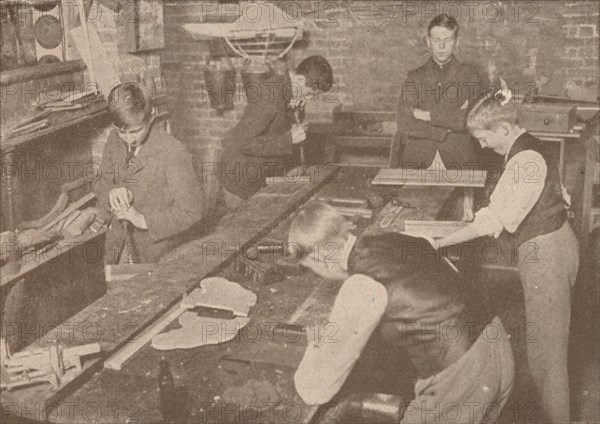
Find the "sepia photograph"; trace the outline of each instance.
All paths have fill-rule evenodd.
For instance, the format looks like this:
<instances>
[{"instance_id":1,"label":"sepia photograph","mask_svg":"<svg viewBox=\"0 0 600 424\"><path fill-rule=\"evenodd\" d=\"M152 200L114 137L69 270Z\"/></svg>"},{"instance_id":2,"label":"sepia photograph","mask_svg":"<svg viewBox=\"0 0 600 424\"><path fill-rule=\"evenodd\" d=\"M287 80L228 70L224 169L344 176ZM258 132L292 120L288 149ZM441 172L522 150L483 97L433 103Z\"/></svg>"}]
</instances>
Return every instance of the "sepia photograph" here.
<instances>
[{"instance_id":1,"label":"sepia photograph","mask_svg":"<svg viewBox=\"0 0 600 424\"><path fill-rule=\"evenodd\" d=\"M3 424L425 424L600 423L600 1L591 0L0 0L0 149L1 153L0 420Z\"/></svg>"}]
</instances>

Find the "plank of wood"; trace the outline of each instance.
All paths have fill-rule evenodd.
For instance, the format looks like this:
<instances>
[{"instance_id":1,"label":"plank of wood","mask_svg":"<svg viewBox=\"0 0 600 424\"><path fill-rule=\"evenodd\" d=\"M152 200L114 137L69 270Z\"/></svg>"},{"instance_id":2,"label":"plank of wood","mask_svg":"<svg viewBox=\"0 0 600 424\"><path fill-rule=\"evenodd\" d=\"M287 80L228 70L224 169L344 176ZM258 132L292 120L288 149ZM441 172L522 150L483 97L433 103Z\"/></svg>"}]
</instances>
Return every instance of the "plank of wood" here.
<instances>
[{"instance_id":1,"label":"plank of wood","mask_svg":"<svg viewBox=\"0 0 600 424\"><path fill-rule=\"evenodd\" d=\"M42 228L44 231L49 229L62 219L68 216L76 210L95 198L95 193L89 193L80 199L70 205L61 213Z\"/></svg>"},{"instance_id":2,"label":"plank of wood","mask_svg":"<svg viewBox=\"0 0 600 424\"><path fill-rule=\"evenodd\" d=\"M408 234L412 234L420 236L427 236L435 239L445 237L456 232L467 225L467 223L463 221L432 221L410 220L404 220L404 233Z\"/></svg>"},{"instance_id":3,"label":"plank of wood","mask_svg":"<svg viewBox=\"0 0 600 424\"><path fill-rule=\"evenodd\" d=\"M48 125L48 120L44 119L43 120L32 122L28 124L20 126L21 127L11 129L9 132L8 137L12 137L17 135L21 135L25 133L34 132L40 129L46 128Z\"/></svg>"},{"instance_id":4,"label":"plank of wood","mask_svg":"<svg viewBox=\"0 0 600 424\"><path fill-rule=\"evenodd\" d=\"M442 227L463 227L467 224L463 221L442 221L420 220L408 220L408 218L405 222L405 226L414 226L435 227L437 228Z\"/></svg>"},{"instance_id":5,"label":"plank of wood","mask_svg":"<svg viewBox=\"0 0 600 424\"><path fill-rule=\"evenodd\" d=\"M486 179L486 171L473 169L458 170L452 169L434 169L432 170L426 169L421 170L400 168L392 169L381 169L372 181L372 185L406 185L429 186L473 187L483 187Z\"/></svg>"},{"instance_id":6,"label":"plank of wood","mask_svg":"<svg viewBox=\"0 0 600 424\"><path fill-rule=\"evenodd\" d=\"M354 207L334 207L341 215L350 217L359 216L367 219L371 218L373 214L372 210L366 208Z\"/></svg>"},{"instance_id":7,"label":"plank of wood","mask_svg":"<svg viewBox=\"0 0 600 424\"><path fill-rule=\"evenodd\" d=\"M149 342L184 312L197 306L201 306L219 309L231 310L236 315L247 317L250 307L255 305L257 299L255 294L239 285L218 277L206 278L201 283L202 289L196 289L184 297L136 337L104 362L104 367L115 370L120 370L125 362L147 343Z\"/></svg>"},{"instance_id":8,"label":"plank of wood","mask_svg":"<svg viewBox=\"0 0 600 424\"><path fill-rule=\"evenodd\" d=\"M49 116L52 112L47 110L42 112L41 112L29 118L22 121L18 124L13 127L13 129L19 129L27 125L29 125Z\"/></svg>"},{"instance_id":9,"label":"plank of wood","mask_svg":"<svg viewBox=\"0 0 600 424\"><path fill-rule=\"evenodd\" d=\"M105 265L105 280L108 282L126 280L134 276L139 274L151 272L155 269L156 265L155 263L142 263L138 264L119 264Z\"/></svg>"},{"instance_id":10,"label":"plank of wood","mask_svg":"<svg viewBox=\"0 0 600 424\"><path fill-rule=\"evenodd\" d=\"M172 322L188 309L181 306L181 301L180 301L169 309L168 311L133 339L126 343L124 347L115 353L104 361L104 369L121 370L124 363L142 347L162 331Z\"/></svg>"},{"instance_id":11,"label":"plank of wood","mask_svg":"<svg viewBox=\"0 0 600 424\"><path fill-rule=\"evenodd\" d=\"M306 175L298 175L297 176L293 176L271 177L267 177L265 180L266 184L269 185L279 183L298 183L305 184L310 182L312 176Z\"/></svg>"},{"instance_id":12,"label":"plank of wood","mask_svg":"<svg viewBox=\"0 0 600 424\"><path fill-rule=\"evenodd\" d=\"M358 198L345 198L335 197L319 196L318 199L320 201L326 202L330 204L335 207L354 207L365 208L368 206L368 202L366 199Z\"/></svg>"},{"instance_id":13,"label":"plank of wood","mask_svg":"<svg viewBox=\"0 0 600 424\"><path fill-rule=\"evenodd\" d=\"M87 19L83 19L84 25L71 29L71 34L82 58L88 67L90 81L97 86L99 90L103 95L107 96L112 88L120 83L120 79L115 69L113 62L108 55L102 43L94 26L86 23Z\"/></svg>"},{"instance_id":14,"label":"plank of wood","mask_svg":"<svg viewBox=\"0 0 600 424\"><path fill-rule=\"evenodd\" d=\"M85 177L62 185L60 194L55 205L53 207L46 215L39 219L21 222L21 228L35 228L42 227L48 224L53 220L58 217L60 213L64 210L68 203L70 190L72 191L80 188L87 184L91 184L90 180Z\"/></svg>"},{"instance_id":15,"label":"plank of wood","mask_svg":"<svg viewBox=\"0 0 600 424\"><path fill-rule=\"evenodd\" d=\"M58 240L53 244L47 245L48 251L37 251L25 253L22 259L21 267L17 273L0 272L0 286L12 285L31 272L37 269L45 264L57 261L60 256L68 254L79 246L89 242L96 243L95 239L100 240L104 233L104 228L97 233L85 233L80 236L70 238L63 240ZM47 232L46 235L52 236L55 233ZM81 340L81 343L88 342L85 340Z\"/></svg>"}]
</instances>

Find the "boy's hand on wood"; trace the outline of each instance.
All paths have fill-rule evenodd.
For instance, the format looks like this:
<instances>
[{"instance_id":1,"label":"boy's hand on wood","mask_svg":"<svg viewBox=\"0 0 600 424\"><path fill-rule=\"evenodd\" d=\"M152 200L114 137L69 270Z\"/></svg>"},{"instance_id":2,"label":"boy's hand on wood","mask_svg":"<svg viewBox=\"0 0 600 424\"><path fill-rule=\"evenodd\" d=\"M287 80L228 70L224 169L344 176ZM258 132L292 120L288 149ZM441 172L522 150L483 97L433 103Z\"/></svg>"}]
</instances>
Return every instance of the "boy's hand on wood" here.
<instances>
[{"instance_id":1,"label":"boy's hand on wood","mask_svg":"<svg viewBox=\"0 0 600 424\"><path fill-rule=\"evenodd\" d=\"M290 100L290 108L295 109L304 107L305 103L305 100L302 98L294 98Z\"/></svg>"},{"instance_id":2,"label":"boy's hand on wood","mask_svg":"<svg viewBox=\"0 0 600 424\"><path fill-rule=\"evenodd\" d=\"M133 200L133 193L128 188L123 187L112 189L109 193L109 204L112 210L117 211L121 211L129 209Z\"/></svg>"},{"instance_id":3,"label":"boy's hand on wood","mask_svg":"<svg viewBox=\"0 0 600 424\"><path fill-rule=\"evenodd\" d=\"M431 115L429 111L425 111L417 108L415 108L413 112L413 116L417 119L425 121L431 121Z\"/></svg>"},{"instance_id":4,"label":"boy's hand on wood","mask_svg":"<svg viewBox=\"0 0 600 424\"><path fill-rule=\"evenodd\" d=\"M147 224L143 215L133 207L128 208L127 210L115 211L115 217L120 220L126 220L132 223L136 228L141 229L148 229Z\"/></svg>"},{"instance_id":5,"label":"boy's hand on wood","mask_svg":"<svg viewBox=\"0 0 600 424\"><path fill-rule=\"evenodd\" d=\"M300 124L294 124L291 129L292 141L293 144L297 144L303 142L306 138L306 131L307 125L306 123L302 123Z\"/></svg>"}]
</instances>

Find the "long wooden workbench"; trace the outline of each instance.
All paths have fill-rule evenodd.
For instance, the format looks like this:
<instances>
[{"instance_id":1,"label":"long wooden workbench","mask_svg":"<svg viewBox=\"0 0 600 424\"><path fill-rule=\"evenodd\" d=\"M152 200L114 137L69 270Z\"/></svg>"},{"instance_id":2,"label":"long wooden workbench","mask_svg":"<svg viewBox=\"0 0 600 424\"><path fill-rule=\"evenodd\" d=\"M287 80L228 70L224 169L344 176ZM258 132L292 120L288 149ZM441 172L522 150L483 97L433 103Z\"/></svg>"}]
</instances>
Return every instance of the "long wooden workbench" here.
<instances>
[{"instance_id":1,"label":"long wooden workbench","mask_svg":"<svg viewBox=\"0 0 600 424\"><path fill-rule=\"evenodd\" d=\"M320 330L325 329L328 313L340 285L323 280L306 270L269 286L246 280L230 265L241 247L265 237L285 240L290 215L312 197L368 197L376 193L386 198L396 195L410 205L403 213L411 219L434 219L451 196L453 189L448 187L432 187L374 188L369 183L378 170L367 168L344 168L338 171L321 167L312 173L310 184L296 186L286 183L281 191L272 186L258 193L238 211L225 217L210 235L182 246L163 259L152 273L124 281L110 283L107 294L56 329L40 337L36 346L44 346L57 339L70 347L97 341L102 347L104 357L87 363L83 373L57 390L45 385L2 394L3 414L8 412L22 418L66 422L162 422L157 381L159 360L163 356L170 364L178 394L182 419L191 422L309 422L317 409L313 406L304 404L293 389L293 362L299 360L298 350L284 344L279 358L270 365L267 357L238 367L225 366L221 357L245 352L263 342L275 324L293 322ZM181 299L182 293L191 291L203 278L216 275L238 282L257 294L258 302L250 311L251 324L243 335L225 343L193 349L160 352L145 344L119 371L102 369L102 360L132 341L138 333ZM232 405L222 401L222 395L228 388L242 385L249 380L267 382L279 396L277 402L256 398L249 404ZM361 231L374 221L380 209L376 209L372 219L360 219L357 223Z\"/></svg>"}]
</instances>

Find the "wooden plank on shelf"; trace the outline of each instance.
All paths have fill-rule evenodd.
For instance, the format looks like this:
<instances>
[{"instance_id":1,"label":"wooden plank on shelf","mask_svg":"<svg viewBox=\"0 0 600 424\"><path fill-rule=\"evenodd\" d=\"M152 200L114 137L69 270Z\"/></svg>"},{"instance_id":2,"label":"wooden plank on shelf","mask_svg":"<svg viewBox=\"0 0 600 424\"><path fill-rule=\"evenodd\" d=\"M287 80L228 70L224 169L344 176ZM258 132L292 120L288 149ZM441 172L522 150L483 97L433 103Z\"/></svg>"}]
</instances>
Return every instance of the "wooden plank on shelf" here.
<instances>
[{"instance_id":1,"label":"wooden plank on shelf","mask_svg":"<svg viewBox=\"0 0 600 424\"><path fill-rule=\"evenodd\" d=\"M67 217L73 212L86 204L95 198L95 193L89 193L84 196L71 204L59 214L42 227L42 229L47 230L51 228L59 221L63 218Z\"/></svg>"},{"instance_id":2,"label":"wooden plank on shelf","mask_svg":"<svg viewBox=\"0 0 600 424\"><path fill-rule=\"evenodd\" d=\"M182 306L181 302L179 302L171 307L168 311L146 328L138 335L104 361L104 369L120 370L125 362L131 357L142 347L162 331L172 322L188 309Z\"/></svg>"},{"instance_id":3,"label":"wooden plank on shelf","mask_svg":"<svg viewBox=\"0 0 600 424\"><path fill-rule=\"evenodd\" d=\"M155 263L140 263L138 264L119 264L105 265L105 278L107 282L126 280L140 274L152 272L155 269L156 265Z\"/></svg>"},{"instance_id":4,"label":"wooden plank on shelf","mask_svg":"<svg viewBox=\"0 0 600 424\"><path fill-rule=\"evenodd\" d=\"M455 169L412 169L398 168L394 169L386 168L380 170L372 181L372 185L405 185L428 186L470 187L483 187L486 179L486 171L474 169L465 169L461 170Z\"/></svg>"},{"instance_id":5,"label":"wooden plank on shelf","mask_svg":"<svg viewBox=\"0 0 600 424\"><path fill-rule=\"evenodd\" d=\"M309 183L311 180L311 176L307 175L300 175L296 176L280 176L268 177L264 180L267 186L274 184L284 183L305 184Z\"/></svg>"},{"instance_id":6,"label":"wooden plank on shelf","mask_svg":"<svg viewBox=\"0 0 600 424\"><path fill-rule=\"evenodd\" d=\"M69 61L19 68L8 71L4 71L0 73L0 85L3 86L31 80L51 77L74 73L79 71L83 71L87 68L83 60L74 60L73 61Z\"/></svg>"},{"instance_id":7,"label":"wooden plank on shelf","mask_svg":"<svg viewBox=\"0 0 600 424\"><path fill-rule=\"evenodd\" d=\"M434 239L445 237L456 232L467 225L467 223L463 221L436 221L414 220L404 220L404 233L410 235L427 236Z\"/></svg>"},{"instance_id":8,"label":"wooden plank on shelf","mask_svg":"<svg viewBox=\"0 0 600 424\"><path fill-rule=\"evenodd\" d=\"M100 238L104 233L104 228L96 233L88 232L78 236L63 239L58 241L52 246L50 250L41 253L36 251L24 253L21 259L21 266L18 272L13 274L1 271L0 286L9 285L24 277L28 274L44 264L56 261L59 256L68 254L77 247Z\"/></svg>"},{"instance_id":9,"label":"wooden plank on shelf","mask_svg":"<svg viewBox=\"0 0 600 424\"><path fill-rule=\"evenodd\" d=\"M20 134L9 138L2 138L0 145L1 153L7 153L15 149L21 145L42 137L47 136L61 130L76 126L84 123L93 119L98 118L107 114L107 108L105 103L98 103L76 111L65 111L62 113L73 113L76 117L68 121L48 126L33 133Z\"/></svg>"}]
</instances>

